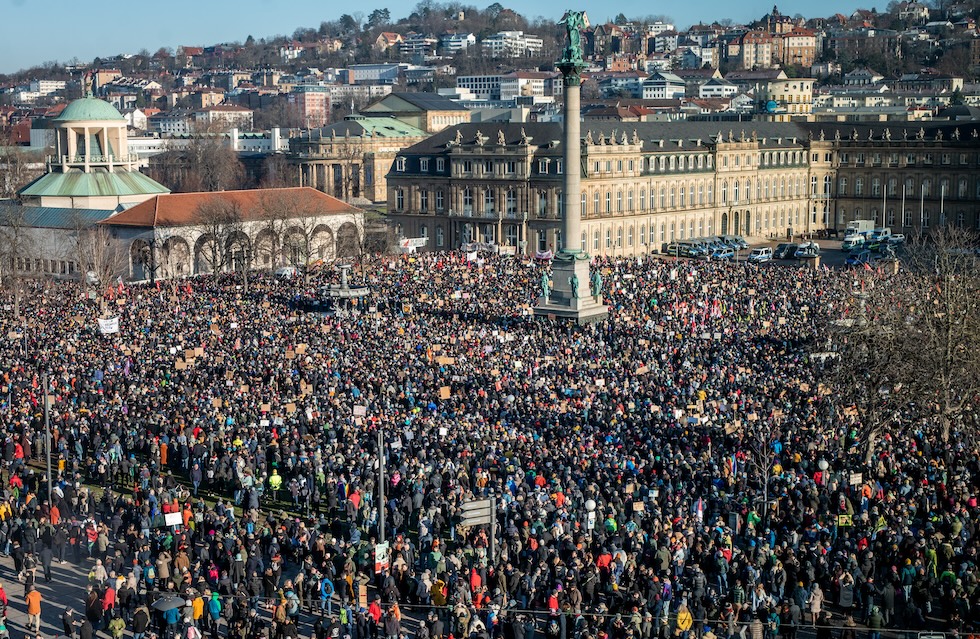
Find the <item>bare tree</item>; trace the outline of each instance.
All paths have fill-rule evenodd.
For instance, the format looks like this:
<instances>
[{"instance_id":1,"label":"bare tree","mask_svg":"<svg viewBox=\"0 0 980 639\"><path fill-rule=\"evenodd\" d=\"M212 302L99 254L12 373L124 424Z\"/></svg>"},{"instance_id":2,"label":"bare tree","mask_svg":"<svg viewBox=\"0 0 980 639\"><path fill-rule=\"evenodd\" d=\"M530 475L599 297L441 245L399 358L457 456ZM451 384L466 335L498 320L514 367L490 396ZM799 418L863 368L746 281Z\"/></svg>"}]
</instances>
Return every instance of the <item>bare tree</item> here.
<instances>
[{"instance_id":1,"label":"bare tree","mask_svg":"<svg viewBox=\"0 0 980 639\"><path fill-rule=\"evenodd\" d=\"M43 159L19 146L17 146L9 130L0 130L0 198L12 198L22 188L38 177L44 174L45 168Z\"/></svg>"},{"instance_id":2,"label":"bare tree","mask_svg":"<svg viewBox=\"0 0 980 639\"><path fill-rule=\"evenodd\" d=\"M746 470L750 479L759 485L762 489L763 502L761 506L763 527L768 527L770 506L769 501L769 491L774 465L777 458L775 444L779 436L778 430L772 427L771 423L758 421L747 427L742 441L747 445L748 454Z\"/></svg>"},{"instance_id":3,"label":"bare tree","mask_svg":"<svg viewBox=\"0 0 980 639\"><path fill-rule=\"evenodd\" d=\"M74 249L80 269L80 274L83 283L102 288L104 293L106 289L113 286L116 279L126 272L127 264L127 256L113 236L110 229L104 225L83 223L80 218L76 218L74 235L75 235ZM105 311L105 296L103 293L100 304Z\"/></svg>"},{"instance_id":4,"label":"bare tree","mask_svg":"<svg viewBox=\"0 0 980 639\"><path fill-rule=\"evenodd\" d=\"M980 239L975 232L940 226L927 237L917 239L907 251L906 264L911 286L901 296L914 301L901 318L905 331L902 342L909 345L906 369L912 373L907 382L923 403L922 410L925 416L938 421L943 441L948 441L954 425L961 424L968 413L972 415L980 390L980 276L978 270L980 263L974 250Z\"/></svg>"},{"instance_id":5,"label":"bare tree","mask_svg":"<svg viewBox=\"0 0 980 639\"><path fill-rule=\"evenodd\" d=\"M865 271L856 273L849 292L851 303L845 316L836 321L834 327L835 357L825 362L821 376L831 384L836 419L845 429L844 438L855 444L863 444L864 463L870 463L877 445L887 430L896 428L896 418L908 406L911 399L903 364L906 349L902 343L903 337L895 332L901 320L899 310L892 299L894 288L874 273Z\"/></svg>"},{"instance_id":6,"label":"bare tree","mask_svg":"<svg viewBox=\"0 0 980 639\"><path fill-rule=\"evenodd\" d=\"M268 238L269 244L268 248L259 245L257 235L256 242L256 260L266 256L258 255L258 251L268 251L270 271L283 263L283 243L290 213L290 205L292 198L287 194L269 191L260 195L257 207L256 215L260 221L260 232L263 237Z\"/></svg>"},{"instance_id":7,"label":"bare tree","mask_svg":"<svg viewBox=\"0 0 980 639\"><path fill-rule=\"evenodd\" d=\"M352 138L348 132L340 144L332 145L341 163L343 173L342 186L342 191L334 194L348 203L361 196L361 172L364 161L364 153L363 138L357 137Z\"/></svg>"},{"instance_id":8,"label":"bare tree","mask_svg":"<svg viewBox=\"0 0 980 639\"><path fill-rule=\"evenodd\" d=\"M262 168L262 176L260 184L260 188L266 189L292 187L297 186L296 171L287 161L284 154L280 153L271 154L263 163Z\"/></svg>"},{"instance_id":9,"label":"bare tree","mask_svg":"<svg viewBox=\"0 0 980 639\"><path fill-rule=\"evenodd\" d=\"M35 239L27 219L22 208L17 206L5 206L0 208L0 283L12 293L14 302L13 307L14 319L20 319L20 312L23 290L24 260L31 260L35 250Z\"/></svg>"},{"instance_id":10,"label":"bare tree","mask_svg":"<svg viewBox=\"0 0 980 639\"><path fill-rule=\"evenodd\" d=\"M218 273L229 268L241 268L245 274L247 286L247 276L251 247L245 247L248 238L244 231L244 216L239 203L234 199L213 197L207 199L199 205L195 213L195 220L206 238L204 247L205 257L212 272Z\"/></svg>"},{"instance_id":11,"label":"bare tree","mask_svg":"<svg viewBox=\"0 0 980 639\"><path fill-rule=\"evenodd\" d=\"M154 158L150 164L149 175L175 192L187 192L235 190L243 187L246 181L245 170L236 153L224 140L224 130L216 125L195 131L195 135L185 144L171 142L165 145L165 151Z\"/></svg>"}]
</instances>

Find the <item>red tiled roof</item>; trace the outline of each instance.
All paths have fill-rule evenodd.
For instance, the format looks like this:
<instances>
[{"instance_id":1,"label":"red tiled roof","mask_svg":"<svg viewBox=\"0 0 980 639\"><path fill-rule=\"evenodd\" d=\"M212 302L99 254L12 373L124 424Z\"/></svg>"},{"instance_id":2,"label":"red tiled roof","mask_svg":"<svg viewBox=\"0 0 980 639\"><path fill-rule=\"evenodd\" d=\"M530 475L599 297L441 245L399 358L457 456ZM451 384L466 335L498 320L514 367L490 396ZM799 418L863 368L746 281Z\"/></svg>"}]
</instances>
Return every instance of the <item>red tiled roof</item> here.
<instances>
[{"instance_id":1,"label":"red tiled roof","mask_svg":"<svg viewBox=\"0 0 980 639\"><path fill-rule=\"evenodd\" d=\"M236 203L246 221L263 218L263 204L267 198L277 199L288 199L291 217L303 217L328 214L348 214L360 211L357 208L331 196L309 187L295 187L293 188L258 189L234 191L182 193L174 193L156 196L106 219L102 223L115 226L146 227L191 226L197 224L201 207L206 203L216 201Z\"/></svg>"},{"instance_id":2,"label":"red tiled roof","mask_svg":"<svg viewBox=\"0 0 980 639\"><path fill-rule=\"evenodd\" d=\"M243 113L252 111L253 110L241 106L230 104L218 104L201 109L202 112L239 112Z\"/></svg>"}]
</instances>

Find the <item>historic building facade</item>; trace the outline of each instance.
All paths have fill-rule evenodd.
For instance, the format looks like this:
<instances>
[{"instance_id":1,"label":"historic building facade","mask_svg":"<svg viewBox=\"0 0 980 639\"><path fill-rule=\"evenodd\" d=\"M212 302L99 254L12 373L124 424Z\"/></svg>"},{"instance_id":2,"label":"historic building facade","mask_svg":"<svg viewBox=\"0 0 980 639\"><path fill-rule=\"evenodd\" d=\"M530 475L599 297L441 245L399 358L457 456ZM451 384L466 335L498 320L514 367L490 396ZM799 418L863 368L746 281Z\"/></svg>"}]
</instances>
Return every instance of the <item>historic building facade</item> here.
<instances>
[{"instance_id":1,"label":"historic building facade","mask_svg":"<svg viewBox=\"0 0 980 639\"><path fill-rule=\"evenodd\" d=\"M941 225L980 230L980 124L962 123L929 128L910 126L900 128L868 125L849 127L841 131L841 139L833 141L836 178L834 188L835 219L840 224L853 219L874 219L877 225L890 227L896 233L914 234Z\"/></svg>"},{"instance_id":2,"label":"historic building facade","mask_svg":"<svg viewBox=\"0 0 980 639\"><path fill-rule=\"evenodd\" d=\"M715 122L619 123L588 122L583 127L581 206L583 234L576 242L594 255L632 256L661 250L666 243L704 236L734 234L757 238L784 237L843 227L852 219L870 219L909 235L941 222L980 228L980 142L975 125L934 124L927 129L888 130L882 127L764 122L740 123L738 130L717 130ZM429 238L427 249L449 249L470 242L485 242L514 247L526 254L561 248L562 176L561 125L552 123L504 124L464 124L438 134L399 153L388 176L388 212L401 236Z\"/></svg>"},{"instance_id":3,"label":"historic building facade","mask_svg":"<svg viewBox=\"0 0 980 639\"><path fill-rule=\"evenodd\" d=\"M293 168L297 185L311 187L348 201L386 202L387 197L385 176L388 172L397 153L409 146L424 140L428 134L424 131L391 117L350 116L343 121L310 131L299 137L291 139L287 160Z\"/></svg>"},{"instance_id":4,"label":"historic building facade","mask_svg":"<svg viewBox=\"0 0 980 639\"><path fill-rule=\"evenodd\" d=\"M594 255L634 255L647 253L673 241L718 234L765 236L816 231L829 220L829 200L811 191L811 183L832 184L832 161L809 161L807 132L793 124L750 123L745 130L709 132L704 123L680 122L676 123L591 123L585 128L581 165L582 235L574 241ZM512 246L527 254L561 248L562 173L560 124L524 124L468 124L445 131L400 153L388 178L389 212L403 236L430 237L429 249L453 248L473 240Z\"/></svg>"}]
</instances>

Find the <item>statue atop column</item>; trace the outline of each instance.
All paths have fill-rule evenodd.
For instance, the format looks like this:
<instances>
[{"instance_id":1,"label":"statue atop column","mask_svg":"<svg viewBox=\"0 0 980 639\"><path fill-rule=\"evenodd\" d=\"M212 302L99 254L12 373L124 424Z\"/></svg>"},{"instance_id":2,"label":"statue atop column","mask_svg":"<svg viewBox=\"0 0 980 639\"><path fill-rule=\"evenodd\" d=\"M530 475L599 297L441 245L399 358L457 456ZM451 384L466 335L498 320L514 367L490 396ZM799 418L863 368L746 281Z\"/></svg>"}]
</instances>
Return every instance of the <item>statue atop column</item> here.
<instances>
[{"instance_id":1,"label":"statue atop column","mask_svg":"<svg viewBox=\"0 0 980 639\"><path fill-rule=\"evenodd\" d=\"M583 49L581 43L581 29L587 27L587 18L584 11L568 10L558 24L565 24L567 36L567 41L559 65L562 65L582 67L586 66L583 56Z\"/></svg>"}]
</instances>

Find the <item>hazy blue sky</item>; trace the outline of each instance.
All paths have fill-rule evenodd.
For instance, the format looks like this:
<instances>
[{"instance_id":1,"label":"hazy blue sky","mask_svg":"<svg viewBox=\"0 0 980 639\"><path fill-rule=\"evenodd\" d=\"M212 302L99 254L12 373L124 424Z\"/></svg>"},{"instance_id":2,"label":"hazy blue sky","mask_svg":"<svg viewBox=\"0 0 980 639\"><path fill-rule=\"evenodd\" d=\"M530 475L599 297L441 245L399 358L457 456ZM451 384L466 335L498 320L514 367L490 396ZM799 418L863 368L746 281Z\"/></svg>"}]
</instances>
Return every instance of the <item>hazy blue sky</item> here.
<instances>
[{"instance_id":1,"label":"hazy blue sky","mask_svg":"<svg viewBox=\"0 0 980 639\"><path fill-rule=\"evenodd\" d=\"M290 34L298 27L318 27L321 21L335 19L342 14L360 10L366 15L375 8L389 8L394 19L409 15L418 0L369 0L363 3L332 0L176 0L150 1L96 0L89 2L74 0L0 0L0 72L7 73L51 60L68 61L74 57L89 63L94 57L136 52L144 48L152 52L162 46L201 45L225 41L243 40L250 34L258 38L280 34ZM529 17L543 15L558 20L565 8L585 8L593 22L604 21L623 11L627 16L661 14L671 16L681 29L699 21L707 22L727 17L739 22L759 17L771 9L773 0L753 0L737 3L723 0L659 3L640 0L620 0L601 2L597 0L513 0L502 4ZM859 8L855 1L831 0L818 6L823 16ZM815 10L815 5L801 0L780 5L781 12L791 15ZM462 3L484 8L491 1L467 2ZM883 9L888 0L881 0L879 9Z\"/></svg>"}]
</instances>

